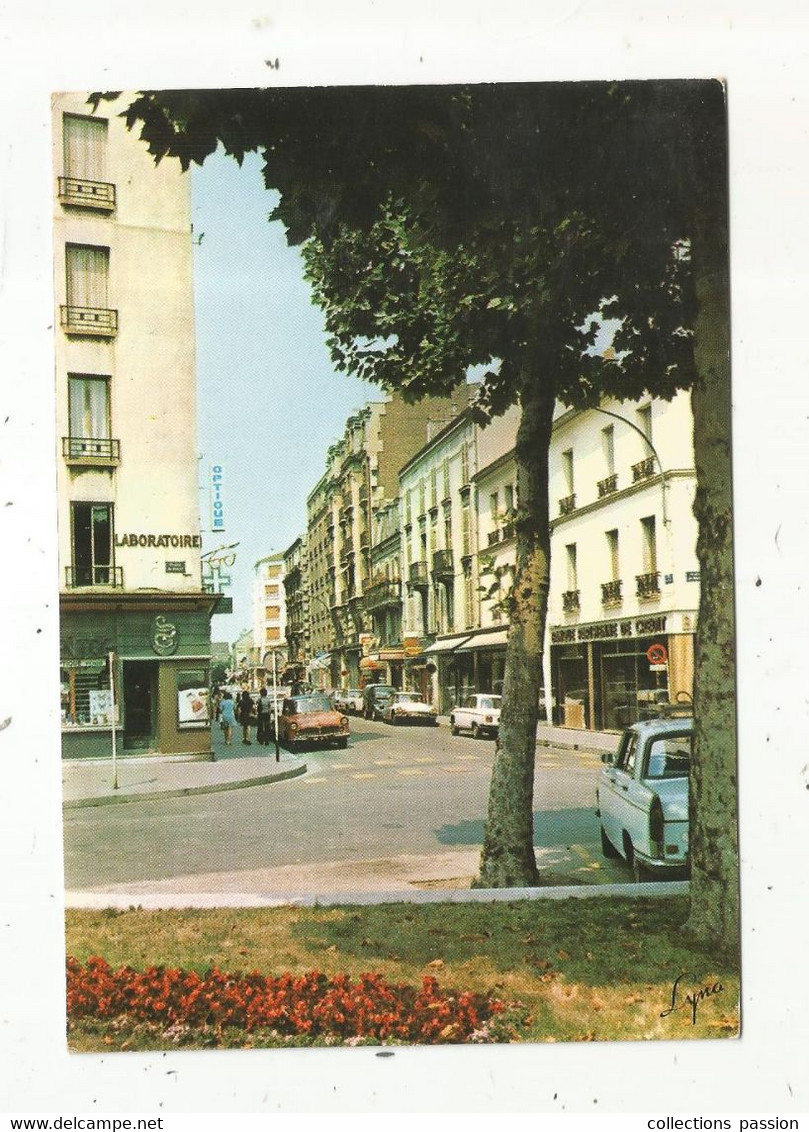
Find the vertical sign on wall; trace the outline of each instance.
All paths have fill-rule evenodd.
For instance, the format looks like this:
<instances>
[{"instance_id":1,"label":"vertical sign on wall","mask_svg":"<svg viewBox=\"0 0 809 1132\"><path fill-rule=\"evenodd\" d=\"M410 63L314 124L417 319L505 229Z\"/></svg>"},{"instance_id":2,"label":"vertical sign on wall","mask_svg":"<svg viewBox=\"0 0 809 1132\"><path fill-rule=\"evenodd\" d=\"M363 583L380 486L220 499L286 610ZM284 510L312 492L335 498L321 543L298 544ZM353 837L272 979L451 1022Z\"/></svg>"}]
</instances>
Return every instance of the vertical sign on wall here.
<instances>
[{"instance_id":1,"label":"vertical sign on wall","mask_svg":"<svg viewBox=\"0 0 809 1132\"><path fill-rule=\"evenodd\" d=\"M223 498L223 468L221 464L212 464L210 471L211 524L211 532L223 532L225 528L225 520Z\"/></svg>"}]
</instances>

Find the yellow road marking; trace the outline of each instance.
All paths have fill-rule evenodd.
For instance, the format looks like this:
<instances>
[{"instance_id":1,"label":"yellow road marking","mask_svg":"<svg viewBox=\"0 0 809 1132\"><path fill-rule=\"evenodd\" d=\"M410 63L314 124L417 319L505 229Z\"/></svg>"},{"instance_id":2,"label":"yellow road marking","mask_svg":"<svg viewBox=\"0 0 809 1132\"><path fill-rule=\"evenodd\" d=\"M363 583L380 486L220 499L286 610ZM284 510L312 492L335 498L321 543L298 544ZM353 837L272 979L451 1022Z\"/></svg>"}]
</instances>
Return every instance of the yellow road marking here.
<instances>
[{"instance_id":1,"label":"yellow road marking","mask_svg":"<svg viewBox=\"0 0 809 1132\"><path fill-rule=\"evenodd\" d=\"M414 758L414 763L424 764L433 763L435 759L428 757L418 757Z\"/></svg>"},{"instance_id":2,"label":"yellow road marking","mask_svg":"<svg viewBox=\"0 0 809 1132\"><path fill-rule=\"evenodd\" d=\"M356 773L350 776L354 779L368 779L377 777L376 773Z\"/></svg>"}]
</instances>

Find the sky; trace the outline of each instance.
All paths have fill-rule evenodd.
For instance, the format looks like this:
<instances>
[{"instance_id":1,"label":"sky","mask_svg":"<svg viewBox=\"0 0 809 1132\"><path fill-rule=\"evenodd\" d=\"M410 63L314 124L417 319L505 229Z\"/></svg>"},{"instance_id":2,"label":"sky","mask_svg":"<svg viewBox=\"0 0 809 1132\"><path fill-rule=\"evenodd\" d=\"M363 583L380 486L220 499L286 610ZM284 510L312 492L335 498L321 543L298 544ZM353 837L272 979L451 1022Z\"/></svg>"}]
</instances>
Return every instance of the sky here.
<instances>
[{"instance_id":1,"label":"sky","mask_svg":"<svg viewBox=\"0 0 809 1132\"><path fill-rule=\"evenodd\" d=\"M212 640L231 642L252 623L252 585L254 562L267 554L284 550L306 530L306 498L324 471L328 446L340 437L347 417L366 402L383 396L378 388L334 370L329 361L322 313L312 301L298 249L287 247L283 225L266 220L277 196L264 188L260 157L250 154L240 166L221 152L209 157L202 167L191 167L194 264L200 501L204 551L238 542L236 563L227 571L232 579L233 615L217 615L212 622ZM219 462L224 468L225 532L210 533L209 468Z\"/></svg>"}]
</instances>

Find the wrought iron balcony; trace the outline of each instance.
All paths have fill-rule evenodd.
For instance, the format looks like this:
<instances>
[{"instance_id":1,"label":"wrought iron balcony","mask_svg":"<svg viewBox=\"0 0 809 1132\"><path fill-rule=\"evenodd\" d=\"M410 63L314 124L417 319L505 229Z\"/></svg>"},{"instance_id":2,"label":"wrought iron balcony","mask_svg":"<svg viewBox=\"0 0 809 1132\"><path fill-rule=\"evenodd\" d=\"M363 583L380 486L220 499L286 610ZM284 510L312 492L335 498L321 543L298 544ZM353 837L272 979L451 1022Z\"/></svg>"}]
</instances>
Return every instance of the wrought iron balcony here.
<instances>
[{"instance_id":1,"label":"wrought iron balcony","mask_svg":"<svg viewBox=\"0 0 809 1132\"><path fill-rule=\"evenodd\" d=\"M62 437L62 455L68 461L83 465L100 465L104 466L117 465L120 461L120 443L118 439L104 438L69 437Z\"/></svg>"},{"instance_id":2,"label":"wrought iron balcony","mask_svg":"<svg viewBox=\"0 0 809 1132\"><path fill-rule=\"evenodd\" d=\"M100 566L66 567L66 582L67 588L102 587L123 588L123 568L107 565Z\"/></svg>"},{"instance_id":3,"label":"wrought iron balcony","mask_svg":"<svg viewBox=\"0 0 809 1132\"><path fill-rule=\"evenodd\" d=\"M397 606L401 605L401 585L398 579L386 579L376 582L365 590L365 598L366 610L371 611L386 607Z\"/></svg>"},{"instance_id":4,"label":"wrought iron balcony","mask_svg":"<svg viewBox=\"0 0 809 1132\"><path fill-rule=\"evenodd\" d=\"M580 609L580 591L577 589L564 592L562 596L563 608L565 613L575 612Z\"/></svg>"},{"instance_id":5,"label":"wrought iron balcony","mask_svg":"<svg viewBox=\"0 0 809 1132\"><path fill-rule=\"evenodd\" d=\"M116 201L116 190L114 184L88 180L65 176L59 176L58 181L58 196L60 203L99 211L110 212L115 209Z\"/></svg>"},{"instance_id":6,"label":"wrought iron balcony","mask_svg":"<svg viewBox=\"0 0 809 1132\"><path fill-rule=\"evenodd\" d=\"M63 304L60 308L61 325L68 335L75 335L113 338L118 332L118 311L113 309L81 307Z\"/></svg>"},{"instance_id":7,"label":"wrought iron balcony","mask_svg":"<svg viewBox=\"0 0 809 1132\"><path fill-rule=\"evenodd\" d=\"M597 483L599 499L617 492L617 473L613 473Z\"/></svg>"},{"instance_id":8,"label":"wrought iron balcony","mask_svg":"<svg viewBox=\"0 0 809 1132\"><path fill-rule=\"evenodd\" d=\"M559 500L559 509L560 515L566 515L571 513L575 509L576 503L576 499L575 492Z\"/></svg>"},{"instance_id":9,"label":"wrought iron balcony","mask_svg":"<svg viewBox=\"0 0 809 1132\"><path fill-rule=\"evenodd\" d=\"M650 572L636 576L637 590L637 596L641 598L658 597L660 593L660 577L659 572Z\"/></svg>"},{"instance_id":10,"label":"wrought iron balcony","mask_svg":"<svg viewBox=\"0 0 809 1132\"><path fill-rule=\"evenodd\" d=\"M632 466L633 478L633 482L638 482L648 478L654 475L654 457L650 456Z\"/></svg>"},{"instance_id":11,"label":"wrought iron balcony","mask_svg":"<svg viewBox=\"0 0 809 1132\"><path fill-rule=\"evenodd\" d=\"M619 604L622 600L622 595L621 591L622 583L620 579L601 584L602 592L602 604L606 606Z\"/></svg>"},{"instance_id":12,"label":"wrought iron balcony","mask_svg":"<svg viewBox=\"0 0 809 1132\"><path fill-rule=\"evenodd\" d=\"M448 549L434 551L432 561L432 572L434 577L441 580L451 580L454 576L454 567L452 551Z\"/></svg>"},{"instance_id":13,"label":"wrought iron balcony","mask_svg":"<svg viewBox=\"0 0 809 1132\"><path fill-rule=\"evenodd\" d=\"M427 588L429 584L427 565L426 561L417 561L410 564L409 573L409 582L412 587L417 588Z\"/></svg>"}]
</instances>

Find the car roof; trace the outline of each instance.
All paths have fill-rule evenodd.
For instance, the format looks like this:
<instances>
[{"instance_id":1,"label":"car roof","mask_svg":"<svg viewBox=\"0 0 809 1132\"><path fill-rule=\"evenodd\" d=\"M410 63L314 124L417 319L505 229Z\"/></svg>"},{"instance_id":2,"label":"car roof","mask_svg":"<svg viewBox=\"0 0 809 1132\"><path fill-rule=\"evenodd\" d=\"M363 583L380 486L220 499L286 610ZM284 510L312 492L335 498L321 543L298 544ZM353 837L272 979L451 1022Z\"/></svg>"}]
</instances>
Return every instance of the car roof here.
<instances>
[{"instance_id":1,"label":"car roof","mask_svg":"<svg viewBox=\"0 0 809 1132\"><path fill-rule=\"evenodd\" d=\"M689 732L693 730L694 722L694 717L685 715L680 717L657 718L635 722L629 729L635 732L639 738L645 738L651 735L667 734Z\"/></svg>"}]
</instances>

